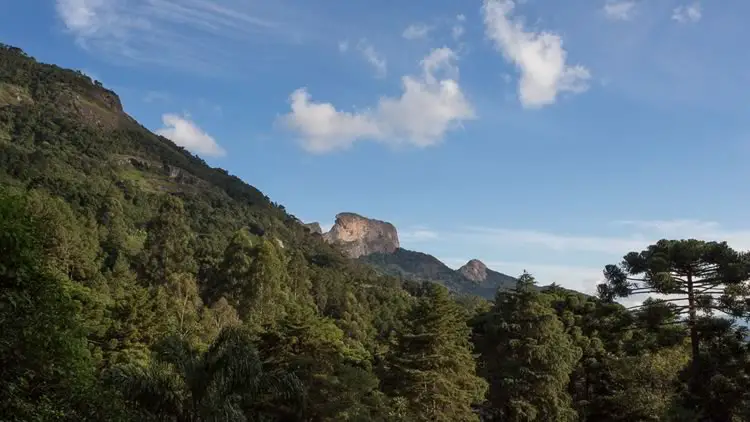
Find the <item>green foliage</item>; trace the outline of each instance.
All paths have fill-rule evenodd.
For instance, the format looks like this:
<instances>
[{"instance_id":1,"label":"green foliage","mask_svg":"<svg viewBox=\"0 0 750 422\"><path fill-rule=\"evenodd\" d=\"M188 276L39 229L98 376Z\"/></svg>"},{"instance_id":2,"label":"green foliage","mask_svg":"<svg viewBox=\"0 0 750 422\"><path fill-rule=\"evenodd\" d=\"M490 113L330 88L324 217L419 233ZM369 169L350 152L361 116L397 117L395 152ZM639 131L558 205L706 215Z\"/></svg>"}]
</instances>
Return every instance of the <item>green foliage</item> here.
<instances>
[{"instance_id":1,"label":"green foliage","mask_svg":"<svg viewBox=\"0 0 750 422\"><path fill-rule=\"evenodd\" d=\"M445 288L434 284L425 285L426 292L408 316L406 329L399 335L398 344L391 355L389 381L392 394L405 398L408 420L431 421L466 421L479 420L471 406L482 402L487 386L485 380L477 378L470 340L470 329L466 323L466 315L459 306L451 300Z\"/></svg>"},{"instance_id":2,"label":"green foliage","mask_svg":"<svg viewBox=\"0 0 750 422\"><path fill-rule=\"evenodd\" d=\"M549 298L534 289L535 281L531 275L525 273L519 278L515 291L498 293L494 306L487 314L478 318L476 333L484 371L489 381L489 408L486 413L491 420L514 421L576 421L577 417L567 387L574 368L582 353L565 331L565 327L550 305Z\"/></svg>"},{"instance_id":3,"label":"green foliage","mask_svg":"<svg viewBox=\"0 0 750 422\"><path fill-rule=\"evenodd\" d=\"M179 338L168 338L159 345L156 358L146 368L133 365L113 368L107 376L109 383L121 390L125 398L139 410L146 419L188 421L201 420L250 421L274 415L281 404L286 406L300 401L302 392L298 380L287 373L266 371L253 345L252 336L244 329L230 328L223 331L206 352L198 352Z\"/></svg>"},{"instance_id":4,"label":"green foliage","mask_svg":"<svg viewBox=\"0 0 750 422\"><path fill-rule=\"evenodd\" d=\"M80 303L75 299L74 285L52 268L48 268L43 242L53 221L35 217L29 211L32 206L26 198L4 191L0 191L0 312L0 414L10 416L12 420L48 420L54 418L72 418L75 413L75 406L92 382L93 372L92 357L87 349L84 325L80 315Z\"/></svg>"}]
</instances>

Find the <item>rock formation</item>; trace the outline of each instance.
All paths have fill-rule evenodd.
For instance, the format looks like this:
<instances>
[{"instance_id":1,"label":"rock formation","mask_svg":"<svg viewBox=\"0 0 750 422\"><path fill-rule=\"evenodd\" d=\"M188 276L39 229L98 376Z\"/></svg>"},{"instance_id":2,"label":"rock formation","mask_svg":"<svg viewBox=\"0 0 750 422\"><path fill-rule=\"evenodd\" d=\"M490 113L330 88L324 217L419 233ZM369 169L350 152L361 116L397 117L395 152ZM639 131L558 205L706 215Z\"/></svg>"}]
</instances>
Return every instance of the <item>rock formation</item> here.
<instances>
[{"instance_id":1,"label":"rock formation","mask_svg":"<svg viewBox=\"0 0 750 422\"><path fill-rule=\"evenodd\" d=\"M488 275L487 273L488 269L484 263L476 259L472 259L463 266L458 270L463 276L472 281L477 282L482 282L486 280Z\"/></svg>"},{"instance_id":2,"label":"rock formation","mask_svg":"<svg viewBox=\"0 0 750 422\"><path fill-rule=\"evenodd\" d=\"M374 253L394 253L400 246L395 226L387 222L367 218L354 213L341 213L336 216L335 223L329 232L324 234L324 239L329 242L340 245L347 256L357 258Z\"/></svg>"}]
</instances>

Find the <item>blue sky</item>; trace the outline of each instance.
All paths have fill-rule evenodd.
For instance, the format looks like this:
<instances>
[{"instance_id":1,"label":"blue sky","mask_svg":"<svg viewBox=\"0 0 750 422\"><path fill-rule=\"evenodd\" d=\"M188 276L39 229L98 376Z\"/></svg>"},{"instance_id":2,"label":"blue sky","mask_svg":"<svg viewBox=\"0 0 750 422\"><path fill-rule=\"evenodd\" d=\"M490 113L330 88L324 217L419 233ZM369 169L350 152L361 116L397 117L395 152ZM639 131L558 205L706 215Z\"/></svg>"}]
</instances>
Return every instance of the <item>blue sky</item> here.
<instances>
[{"instance_id":1,"label":"blue sky","mask_svg":"<svg viewBox=\"0 0 750 422\"><path fill-rule=\"evenodd\" d=\"M746 221L750 144L750 57L744 52L750 29L743 18L750 15L750 1L522 0L371 2L279 0L42 0L5 2L0 20L0 41L21 47L40 60L82 70L120 94L127 112L147 126L256 186L301 219L330 225L336 212L351 211L397 224L404 247L432 253L453 267L475 257L497 270L515 275L526 268L542 280L591 292L604 266L660 237L724 239L737 248L750 249L750 225Z\"/></svg>"}]
</instances>

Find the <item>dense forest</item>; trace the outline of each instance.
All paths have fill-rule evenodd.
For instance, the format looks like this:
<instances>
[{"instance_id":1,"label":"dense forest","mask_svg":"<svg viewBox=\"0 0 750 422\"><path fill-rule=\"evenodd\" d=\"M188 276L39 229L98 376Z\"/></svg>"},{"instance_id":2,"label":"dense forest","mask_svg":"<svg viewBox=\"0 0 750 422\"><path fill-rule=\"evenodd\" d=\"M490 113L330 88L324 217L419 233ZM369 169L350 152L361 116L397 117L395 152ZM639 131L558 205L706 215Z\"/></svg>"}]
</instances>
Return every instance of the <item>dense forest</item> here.
<instances>
[{"instance_id":1,"label":"dense forest","mask_svg":"<svg viewBox=\"0 0 750 422\"><path fill-rule=\"evenodd\" d=\"M456 295L443 286L380 275L361 262L349 260L256 189L140 126L123 112L116 95L79 72L39 63L15 47L0 46L0 421L700 421L750 421L750 352L744 323L750 266L748 255L718 240L662 240L640 251L625 251L622 263L604 266L605 281L595 298L560 288L537 289L532 274L521 274L514 289L498 291L493 301ZM668 297L628 309L615 302L618 298L657 293Z\"/></svg>"}]
</instances>

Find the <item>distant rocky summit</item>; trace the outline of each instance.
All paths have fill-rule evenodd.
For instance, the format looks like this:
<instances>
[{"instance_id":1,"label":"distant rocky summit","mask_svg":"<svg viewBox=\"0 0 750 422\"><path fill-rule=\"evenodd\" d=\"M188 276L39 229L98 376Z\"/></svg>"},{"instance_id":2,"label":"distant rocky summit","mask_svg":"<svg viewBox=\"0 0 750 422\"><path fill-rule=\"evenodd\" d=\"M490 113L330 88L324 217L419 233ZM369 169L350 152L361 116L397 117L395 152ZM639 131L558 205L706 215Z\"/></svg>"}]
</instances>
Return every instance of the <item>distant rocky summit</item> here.
<instances>
[{"instance_id":1,"label":"distant rocky summit","mask_svg":"<svg viewBox=\"0 0 750 422\"><path fill-rule=\"evenodd\" d=\"M458 270L463 276L472 281L477 282L481 282L487 280L487 272L488 270L485 264L479 260L475 259L472 259Z\"/></svg>"},{"instance_id":2,"label":"distant rocky summit","mask_svg":"<svg viewBox=\"0 0 750 422\"><path fill-rule=\"evenodd\" d=\"M378 220L370 219L354 213L346 212L338 214L331 230L323 235L325 240L331 243L339 245L347 256L351 258L357 258L375 253L393 253L400 247L397 231L393 224Z\"/></svg>"},{"instance_id":3,"label":"distant rocky summit","mask_svg":"<svg viewBox=\"0 0 750 422\"><path fill-rule=\"evenodd\" d=\"M327 242L338 246L348 257L367 263L382 273L419 281L430 281L442 284L457 293L472 294L492 299L498 289L508 289L514 287L516 282L515 278L492 270L479 260L473 259L458 270L451 269L437 258L431 255L401 248L396 228L393 224L369 218L351 212L339 213L331 230L322 235ZM322 232L318 222L304 224L311 232L318 233Z\"/></svg>"}]
</instances>

